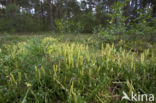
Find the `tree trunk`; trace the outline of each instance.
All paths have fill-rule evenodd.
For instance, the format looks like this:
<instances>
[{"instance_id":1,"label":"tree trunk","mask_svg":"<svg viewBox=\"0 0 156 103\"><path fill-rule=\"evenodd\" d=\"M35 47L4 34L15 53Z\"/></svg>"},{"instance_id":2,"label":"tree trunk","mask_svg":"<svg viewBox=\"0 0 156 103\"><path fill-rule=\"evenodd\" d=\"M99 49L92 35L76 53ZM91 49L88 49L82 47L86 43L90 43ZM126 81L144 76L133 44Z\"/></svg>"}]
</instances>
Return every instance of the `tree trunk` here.
<instances>
[{"instance_id":1,"label":"tree trunk","mask_svg":"<svg viewBox=\"0 0 156 103\"><path fill-rule=\"evenodd\" d=\"M153 4L152 13L152 17L156 17L156 1L154 0L152 0L152 6Z\"/></svg>"},{"instance_id":2,"label":"tree trunk","mask_svg":"<svg viewBox=\"0 0 156 103\"><path fill-rule=\"evenodd\" d=\"M64 18L68 19L69 15L68 8L68 1L66 0L66 6L65 4L66 8L65 6L66 10L66 17Z\"/></svg>"},{"instance_id":3,"label":"tree trunk","mask_svg":"<svg viewBox=\"0 0 156 103\"><path fill-rule=\"evenodd\" d=\"M92 0L89 0L89 11L92 11Z\"/></svg>"},{"instance_id":4,"label":"tree trunk","mask_svg":"<svg viewBox=\"0 0 156 103\"><path fill-rule=\"evenodd\" d=\"M50 24L50 28L51 32L53 29L53 21L52 8L52 1L54 0L49 0L49 14Z\"/></svg>"}]
</instances>

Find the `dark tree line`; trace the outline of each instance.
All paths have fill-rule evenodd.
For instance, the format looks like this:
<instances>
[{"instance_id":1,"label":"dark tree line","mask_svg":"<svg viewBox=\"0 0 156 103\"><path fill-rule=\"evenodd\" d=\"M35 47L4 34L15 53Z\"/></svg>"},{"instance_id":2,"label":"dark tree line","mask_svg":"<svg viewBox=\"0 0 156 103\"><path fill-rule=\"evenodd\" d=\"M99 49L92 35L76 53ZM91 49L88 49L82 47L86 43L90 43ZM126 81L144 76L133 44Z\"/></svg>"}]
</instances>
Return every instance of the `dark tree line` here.
<instances>
[{"instance_id":1,"label":"dark tree line","mask_svg":"<svg viewBox=\"0 0 156 103\"><path fill-rule=\"evenodd\" d=\"M153 18L156 17L156 1L154 0L81 0L81 2L76 0L0 0L0 31L15 31L19 32L26 31L40 31L57 30L57 27L60 26L59 23L65 21L66 23L67 19L73 26L75 22L79 28L83 28L82 32L91 32L94 26L101 25L106 27L110 18L109 15L114 13L114 8L112 8L112 5L117 2L122 2L124 6L122 10L122 15L129 18L125 21L128 23L130 22L130 19L134 19L138 17L140 14L140 10L144 11L148 9L148 8L152 8L152 10L150 11Z\"/></svg>"}]
</instances>

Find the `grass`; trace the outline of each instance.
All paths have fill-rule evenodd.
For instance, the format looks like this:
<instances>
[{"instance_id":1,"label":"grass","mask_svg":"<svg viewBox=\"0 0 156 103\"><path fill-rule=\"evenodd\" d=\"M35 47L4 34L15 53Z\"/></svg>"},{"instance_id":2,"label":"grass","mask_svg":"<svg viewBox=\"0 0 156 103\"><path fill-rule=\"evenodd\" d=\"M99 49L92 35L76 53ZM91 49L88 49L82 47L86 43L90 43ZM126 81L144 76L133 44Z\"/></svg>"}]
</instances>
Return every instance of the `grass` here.
<instances>
[{"instance_id":1,"label":"grass","mask_svg":"<svg viewBox=\"0 0 156 103\"><path fill-rule=\"evenodd\" d=\"M0 103L8 103L10 102L15 103L19 102L24 103L110 103L114 102L117 103L121 103L122 91L126 91L129 95L132 91L143 93L152 93L156 95L156 65L155 48L155 43L151 43L139 40L131 41L122 40L118 37L99 38L93 35L85 34L81 35L77 35L67 34L68 35L56 34L50 35L50 33L46 33L45 35L26 35L28 34L22 35L17 34L15 35L1 36L0 39ZM145 47L148 43L152 46ZM124 103L128 103L128 101L122 101Z\"/></svg>"}]
</instances>

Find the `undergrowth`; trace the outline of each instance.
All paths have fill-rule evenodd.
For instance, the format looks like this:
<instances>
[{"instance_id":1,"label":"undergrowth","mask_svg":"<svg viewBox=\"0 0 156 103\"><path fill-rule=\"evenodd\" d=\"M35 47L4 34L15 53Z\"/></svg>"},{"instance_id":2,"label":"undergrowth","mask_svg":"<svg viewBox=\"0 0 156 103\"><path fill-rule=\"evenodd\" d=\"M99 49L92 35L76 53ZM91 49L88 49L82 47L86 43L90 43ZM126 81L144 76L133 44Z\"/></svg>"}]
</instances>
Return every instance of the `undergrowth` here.
<instances>
[{"instance_id":1,"label":"undergrowth","mask_svg":"<svg viewBox=\"0 0 156 103\"><path fill-rule=\"evenodd\" d=\"M126 49L120 45L116 46L116 44L112 43L98 43L99 48L97 50L91 46L97 42L90 44L91 39L86 40L82 43L78 42L67 42L69 41L60 42L60 39L50 37L38 38L34 37L31 39L16 43L8 44L3 44L0 49L0 103L15 103L19 102L24 103L61 103L59 102L68 103L111 103L115 102L117 103L121 103L122 91L127 91L127 93L133 92L148 93L152 93L156 94L156 66L155 62L156 62L155 54L148 49L142 51L139 55L135 52ZM125 103L127 101L122 101Z\"/></svg>"}]
</instances>

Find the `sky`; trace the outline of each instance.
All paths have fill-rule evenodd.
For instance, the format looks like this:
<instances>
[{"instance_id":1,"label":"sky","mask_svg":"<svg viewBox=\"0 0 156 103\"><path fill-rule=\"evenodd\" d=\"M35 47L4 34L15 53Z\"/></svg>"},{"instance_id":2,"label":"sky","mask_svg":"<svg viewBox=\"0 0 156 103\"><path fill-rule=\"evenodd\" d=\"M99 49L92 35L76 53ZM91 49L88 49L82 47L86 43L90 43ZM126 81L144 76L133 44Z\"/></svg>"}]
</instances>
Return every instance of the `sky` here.
<instances>
[{"instance_id":1,"label":"sky","mask_svg":"<svg viewBox=\"0 0 156 103\"><path fill-rule=\"evenodd\" d=\"M80 2L82 0L76 0Z\"/></svg>"},{"instance_id":2,"label":"sky","mask_svg":"<svg viewBox=\"0 0 156 103\"><path fill-rule=\"evenodd\" d=\"M0 8L2 8L2 5L0 3ZM43 2L45 0L39 0ZM82 0L77 0L79 2ZM3 6L3 8L4 8L4 7Z\"/></svg>"}]
</instances>

